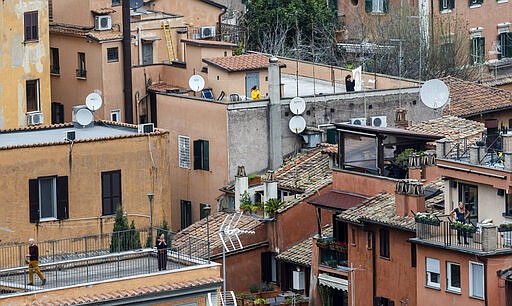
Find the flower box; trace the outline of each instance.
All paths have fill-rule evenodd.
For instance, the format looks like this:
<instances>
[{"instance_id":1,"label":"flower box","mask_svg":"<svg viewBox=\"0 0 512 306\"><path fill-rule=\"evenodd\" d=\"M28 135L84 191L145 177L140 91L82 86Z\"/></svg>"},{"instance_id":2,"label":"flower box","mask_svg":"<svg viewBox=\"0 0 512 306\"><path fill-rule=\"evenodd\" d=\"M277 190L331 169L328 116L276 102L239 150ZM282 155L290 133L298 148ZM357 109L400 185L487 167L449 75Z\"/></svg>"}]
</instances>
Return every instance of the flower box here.
<instances>
[{"instance_id":1,"label":"flower box","mask_svg":"<svg viewBox=\"0 0 512 306\"><path fill-rule=\"evenodd\" d=\"M431 225L435 226L439 226L441 222L435 215L421 213L417 213L414 217L416 222L419 223Z\"/></svg>"},{"instance_id":2,"label":"flower box","mask_svg":"<svg viewBox=\"0 0 512 306\"><path fill-rule=\"evenodd\" d=\"M512 224L500 224L499 228L498 226L498 231L501 232L507 232L512 231Z\"/></svg>"},{"instance_id":3,"label":"flower box","mask_svg":"<svg viewBox=\"0 0 512 306\"><path fill-rule=\"evenodd\" d=\"M475 233L477 230L477 228L471 224L467 223L463 223L458 221L453 221L450 225L450 227L451 229L469 233Z\"/></svg>"}]
</instances>

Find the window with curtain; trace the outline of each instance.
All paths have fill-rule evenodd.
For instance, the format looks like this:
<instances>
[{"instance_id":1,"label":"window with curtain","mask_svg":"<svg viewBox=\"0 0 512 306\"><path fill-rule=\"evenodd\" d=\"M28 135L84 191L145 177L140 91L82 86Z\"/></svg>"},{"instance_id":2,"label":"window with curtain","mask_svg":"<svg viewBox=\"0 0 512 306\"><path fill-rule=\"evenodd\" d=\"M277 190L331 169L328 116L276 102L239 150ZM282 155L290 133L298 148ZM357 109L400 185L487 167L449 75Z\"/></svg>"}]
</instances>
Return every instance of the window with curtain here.
<instances>
[{"instance_id":1,"label":"window with curtain","mask_svg":"<svg viewBox=\"0 0 512 306\"><path fill-rule=\"evenodd\" d=\"M484 265L480 263L474 262L470 262L469 268L470 294L471 297L479 298L484 299Z\"/></svg>"},{"instance_id":2,"label":"window with curtain","mask_svg":"<svg viewBox=\"0 0 512 306\"><path fill-rule=\"evenodd\" d=\"M427 256L426 261L426 285L429 287L440 289L440 263L439 259L429 258Z\"/></svg>"}]
</instances>

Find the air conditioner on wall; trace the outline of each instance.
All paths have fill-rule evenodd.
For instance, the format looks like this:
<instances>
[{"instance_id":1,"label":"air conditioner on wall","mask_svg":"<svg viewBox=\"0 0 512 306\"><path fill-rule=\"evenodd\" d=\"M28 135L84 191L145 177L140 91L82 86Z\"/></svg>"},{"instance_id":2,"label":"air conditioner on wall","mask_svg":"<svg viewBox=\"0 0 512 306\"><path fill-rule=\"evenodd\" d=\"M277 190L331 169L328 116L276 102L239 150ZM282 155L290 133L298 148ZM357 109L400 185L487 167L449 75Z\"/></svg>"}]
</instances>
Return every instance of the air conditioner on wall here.
<instances>
[{"instance_id":1,"label":"air conditioner on wall","mask_svg":"<svg viewBox=\"0 0 512 306\"><path fill-rule=\"evenodd\" d=\"M350 120L350 124L357 125L361 125L366 126L366 118L351 118Z\"/></svg>"},{"instance_id":2,"label":"air conditioner on wall","mask_svg":"<svg viewBox=\"0 0 512 306\"><path fill-rule=\"evenodd\" d=\"M154 124L152 123L148 123L144 124L139 124L138 127L138 133L150 133L154 132Z\"/></svg>"},{"instance_id":3,"label":"air conditioner on wall","mask_svg":"<svg viewBox=\"0 0 512 306\"><path fill-rule=\"evenodd\" d=\"M215 26L210 26L206 27L201 27L201 38L208 38L215 37L216 33L215 34L216 30Z\"/></svg>"},{"instance_id":4,"label":"air conditioner on wall","mask_svg":"<svg viewBox=\"0 0 512 306\"><path fill-rule=\"evenodd\" d=\"M44 120L44 116L43 113L39 112L33 112L35 113L31 113L27 114L27 124L30 125L38 125L43 124Z\"/></svg>"},{"instance_id":5,"label":"air conditioner on wall","mask_svg":"<svg viewBox=\"0 0 512 306\"><path fill-rule=\"evenodd\" d=\"M387 127L387 117L385 116L372 116L371 119L371 125L377 127Z\"/></svg>"},{"instance_id":6,"label":"air conditioner on wall","mask_svg":"<svg viewBox=\"0 0 512 306\"><path fill-rule=\"evenodd\" d=\"M111 30L112 28L112 20L110 15L103 15L101 16L96 16L95 19L95 30L101 30L99 31L106 30Z\"/></svg>"}]
</instances>

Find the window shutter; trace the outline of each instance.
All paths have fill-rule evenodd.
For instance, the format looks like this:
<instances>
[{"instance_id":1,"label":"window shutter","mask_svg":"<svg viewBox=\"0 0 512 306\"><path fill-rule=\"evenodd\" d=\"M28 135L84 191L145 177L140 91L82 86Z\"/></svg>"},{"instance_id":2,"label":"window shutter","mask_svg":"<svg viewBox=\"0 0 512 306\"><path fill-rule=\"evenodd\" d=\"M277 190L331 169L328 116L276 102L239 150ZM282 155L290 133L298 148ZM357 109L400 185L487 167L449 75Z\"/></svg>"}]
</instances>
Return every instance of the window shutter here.
<instances>
[{"instance_id":1,"label":"window shutter","mask_svg":"<svg viewBox=\"0 0 512 306\"><path fill-rule=\"evenodd\" d=\"M122 200L121 176L121 170L112 172L112 203L113 213L116 213L117 210L121 204Z\"/></svg>"},{"instance_id":2,"label":"window shutter","mask_svg":"<svg viewBox=\"0 0 512 306\"><path fill-rule=\"evenodd\" d=\"M209 141L205 140L203 140L202 143L202 159L203 161L202 165L202 169L205 170L209 171Z\"/></svg>"},{"instance_id":3,"label":"window shutter","mask_svg":"<svg viewBox=\"0 0 512 306\"><path fill-rule=\"evenodd\" d=\"M38 33L38 13L37 11L32 14L32 39L37 39L39 38Z\"/></svg>"},{"instance_id":4,"label":"window shutter","mask_svg":"<svg viewBox=\"0 0 512 306\"><path fill-rule=\"evenodd\" d=\"M25 40L30 40L31 25L30 24L31 18L30 14L26 13L24 15L24 29L25 33L24 34Z\"/></svg>"},{"instance_id":5,"label":"window shutter","mask_svg":"<svg viewBox=\"0 0 512 306\"><path fill-rule=\"evenodd\" d=\"M504 39L505 45L503 49L502 47L502 52L504 52L503 57L512 57L512 33L504 33L505 37Z\"/></svg>"},{"instance_id":6,"label":"window shutter","mask_svg":"<svg viewBox=\"0 0 512 306\"><path fill-rule=\"evenodd\" d=\"M69 217L69 213L68 212L69 207L68 202L68 178L67 176L63 176L61 177L57 177L56 183L57 185L57 219L61 220L70 218Z\"/></svg>"},{"instance_id":7,"label":"window shutter","mask_svg":"<svg viewBox=\"0 0 512 306\"><path fill-rule=\"evenodd\" d=\"M193 147L194 153L193 151L194 159L194 170L199 169L201 169L201 141L199 140L195 140L193 143Z\"/></svg>"},{"instance_id":8,"label":"window shutter","mask_svg":"<svg viewBox=\"0 0 512 306\"><path fill-rule=\"evenodd\" d=\"M35 223L39 222L39 193L38 180L36 179L30 179L29 182L29 217L30 223Z\"/></svg>"},{"instance_id":9,"label":"window shutter","mask_svg":"<svg viewBox=\"0 0 512 306\"><path fill-rule=\"evenodd\" d=\"M110 176L106 173L102 173L101 177L102 189L102 214L105 215L109 215L113 212L110 211L110 203L111 201L110 197L111 191Z\"/></svg>"},{"instance_id":10,"label":"window shutter","mask_svg":"<svg viewBox=\"0 0 512 306\"><path fill-rule=\"evenodd\" d=\"M365 10L367 13L371 13L372 11L372 0L365 0Z\"/></svg>"},{"instance_id":11,"label":"window shutter","mask_svg":"<svg viewBox=\"0 0 512 306\"><path fill-rule=\"evenodd\" d=\"M439 0L439 10L442 11L443 11L444 7L443 9L443 0Z\"/></svg>"},{"instance_id":12,"label":"window shutter","mask_svg":"<svg viewBox=\"0 0 512 306\"><path fill-rule=\"evenodd\" d=\"M388 13L389 9L389 0L383 0L383 9L384 13Z\"/></svg>"},{"instance_id":13,"label":"window shutter","mask_svg":"<svg viewBox=\"0 0 512 306\"><path fill-rule=\"evenodd\" d=\"M455 7L455 0L449 0L449 7L450 9L454 9Z\"/></svg>"},{"instance_id":14,"label":"window shutter","mask_svg":"<svg viewBox=\"0 0 512 306\"><path fill-rule=\"evenodd\" d=\"M429 272L440 274L440 261L437 259L430 258L426 258L426 270Z\"/></svg>"}]
</instances>

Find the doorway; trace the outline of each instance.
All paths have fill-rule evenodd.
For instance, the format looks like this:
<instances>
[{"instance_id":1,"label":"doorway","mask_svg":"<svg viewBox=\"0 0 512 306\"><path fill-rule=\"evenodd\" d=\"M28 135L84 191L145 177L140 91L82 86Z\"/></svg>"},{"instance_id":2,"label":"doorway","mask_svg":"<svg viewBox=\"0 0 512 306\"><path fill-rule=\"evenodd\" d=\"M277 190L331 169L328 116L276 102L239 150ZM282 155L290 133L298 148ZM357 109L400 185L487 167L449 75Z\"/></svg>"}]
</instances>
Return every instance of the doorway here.
<instances>
[{"instance_id":1,"label":"doorway","mask_svg":"<svg viewBox=\"0 0 512 306\"><path fill-rule=\"evenodd\" d=\"M253 86L258 86L259 89L259 72L252 72L246 74L246 97L251 97L251 90Z\"/></svg>"}]
</instances>

